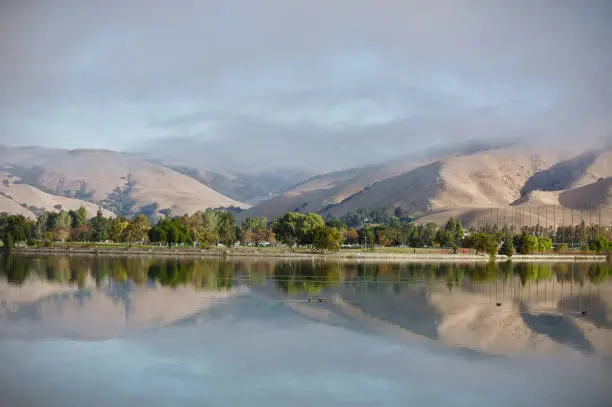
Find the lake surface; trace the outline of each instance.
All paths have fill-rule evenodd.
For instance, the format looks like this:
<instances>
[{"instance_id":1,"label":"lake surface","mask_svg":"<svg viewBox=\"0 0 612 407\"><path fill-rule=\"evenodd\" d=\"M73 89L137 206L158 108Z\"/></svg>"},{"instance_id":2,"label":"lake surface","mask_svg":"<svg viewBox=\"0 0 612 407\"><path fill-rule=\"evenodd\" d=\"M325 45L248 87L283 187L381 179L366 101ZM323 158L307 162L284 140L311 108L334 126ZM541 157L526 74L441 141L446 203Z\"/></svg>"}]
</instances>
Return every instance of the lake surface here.
<instances>
[{"instance_id":1,"label":"lake surface","mask_svg":"<svg viewBox=\"0 0 612 407\"><path fill-rule=\"evenodd\" d=\"M202 259L91 257L0 256L0 405L4 407L33 406L316 406L422 406L610 406L612 397L612 265L582 263L536 264L460 264L252 260L229 261Z\"/></svg>"}]
</instances>

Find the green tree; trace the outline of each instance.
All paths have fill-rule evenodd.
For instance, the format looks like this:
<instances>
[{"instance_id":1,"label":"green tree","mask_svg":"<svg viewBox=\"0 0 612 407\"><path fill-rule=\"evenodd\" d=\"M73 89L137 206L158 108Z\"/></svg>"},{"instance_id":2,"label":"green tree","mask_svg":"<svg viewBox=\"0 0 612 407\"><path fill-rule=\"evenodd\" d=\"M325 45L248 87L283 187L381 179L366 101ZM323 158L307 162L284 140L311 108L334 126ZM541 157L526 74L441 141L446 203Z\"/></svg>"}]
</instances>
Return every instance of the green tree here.
<instances>
[{"instance_id":1,"label":"green tree","mask_svg":"<svg viewBox=\"0 0 612 407\"><path fill-rule=\"evenodd\" d=\"M323 226L319 226L314 230L313 235L313 248L320 250L331 250L338 251L343 238L341 231L334 227Z\"/></svg>"},{"instance_id":2,"label":"green tree","mask_svg":"<svg viewBox=\"0 0 612 407\"><path fill-rule=\"evenodd\" d=\"M9 232L6 237L5 244L6 249L11 250L14 248L14 240L12 235L13 234Z\"/></svg>"},{"instance_id":3,"label":"green tree","mask_svg":"<svg viewBox=\"0 0 612 407\"><path fill-rule=\"evenodd\" d=\"M202 215L203 219L203 223L202 230L199 236L200 243L204 245L209 245L217 242L220 240L219 235L219 229L220 219L217 212L210 209L207 209Z\"/></svg>"},{"instance_id":4,"label":"green tree","mask_svg":"<svg viewBox=\"0 0 612 407\"><path fill-rule=\"evenodd\" d=\"M514 245L518 254L531 254L537 250L539 245L538 238L530 234L525 231L523 231L521 235L514 236Z\"/></svg>"},{"instance_id":5,"label":"green tree","mask_svg":"<svg viewBox=\"0 0 612 407\"><path fill-rule=\"evenodd\" d=\"M88 222L88 215L87 210L84 206L80 206L75 213L75 219L74 217L72 226L76 228L77 227L83 226L87 224Z\"/></svg>"},{"instance_id":6,"label":"green tree","mask_svg":"<svg viewBox=\"0 0 612 407\"><path fill-rule=\"evenodd\" d=\"M347 225L339 219L337 218L330 218L325 221L325 225L329 227L333 227L337 229L342 232L346 231L347 229Z\"/></svg>"},{"instance_id":7,"label":"green tree","mask_svg":"<svg viewBox=\"0 0 612 407\"><path fill-rule=\"evenodd\" d=\"M294 246L298 241L298 232L301 222L305 215L295 212L289 212L274 220L272 224L272 228L277 240L290 246Z\"/></svg>"},{"instance_id":8,"label":"green tree","mask_svg":"<svg viewBox=\"0 0 612 407\"><path fill-rule=\"evenodd\" d=\"M552 240L549 238L543 237L539 237L538 240L538 251L543 252L547 252L552 250Z\"/></svg>"},{"instance_id":9,"label":"green tree","mask_svg":"<svg viewBox=\"0 0 612 407\"><path fill-rule=\"evenodd\" d=\"M60 211L55 219L55 222L53 226L55 228L66 229L70 229L72 226L72 218L68 213L68 212L61 210L63 211Z\"/></svg>"},{"instance_id":10,"label":"green tree","mask_svg":"<svg viewBox=\"0 0 612 407\"><path fill-rule=\"evenodd\" d=\"M490 255L495 255L497 252L497 245L498 243L492 235L484 233L471 233L466 242L467 246L476 250L476 252L488 253Z\"/></svg>"},{"instance_id":11,"label":"green tree","mask_svg":"<svg viewBox=\"0 0 612 407\"><path fill-rule=\"evenodd\" d=\"M110 221L106 218L104 216L101 209L98 209L96 216L91 220L91 239L96 242L101 242L106 241L109 237L109 231Z\"/></svg>"},{"instance_id":12,"label":"green tree","mask_svg":"<svg viewBox=\"0 0 612 407\"><path fill-rule=\"evenodd\" d=\"M39 239L44 239L46 234L48 230L48 212L44 211L39 215L39 216L36 222L36 238Z\"/></svg>"},{"instance_id":13,"label":"green tree","mask_svg":"<svg viewBox=\"0 0 612 407\"><path fill-rule=\"evenodd\" d=\"M115 242L120 242L124 241L124 231L130 223L123 217L119 216L112 219L110 223L110 239Z\"/></svg>"},{"instance_id":14,"label":"green tree","mask_svg":"<svg viewBox=\"0 0 612 407\"><path fill-rule=\"evenodd\" d=\"M611 245L607 238L602 236L594 239L590 240L588 246L590 251L595 251L597 254L608 251Z\"/></svg>"},{"instance_id":15,"label":"green tree","mask_svg":"<svg viewBox=\"0 0 612 407\"><path fill-rule=\"evenodd\" d=\"M376 237L374 229L366 226L366 227L361 228L358 232L359 236L359 244L363 244L367 247L372 248L374 247Z\"/></svg>"},{"instance_id":16,"label":"green tree","mask_svg":"<svg viewBox=\"0 0 612 407\"><path fill-rule=\"evenodd\" d=\"M219 211L218 216L219 220L218 227L218 231L219 239L224 245L228 246L232 246L236 241L236 234L235 219L233 213L229 211Z\"/></svg>"},{"instance_id":17,"label":"green tree","mask_svg":"<svg viewBox=\"0 0 612 407\"><path fill-rule=\"evenodd\" d=\"M135 242L140 241L142 242L147 236L150 226L148 218L144 215L140 214L128 222L128 224L123 231L123 241L128 242L130 245Z\"/></svg>"},{"instance_id":18,"label":"green tree","mask_svg":"<svg viewBox=\"0 0 612 407\"><path fill-rule=\"evenodd\" d=\"M512 236L508 235L506 235L503 242L501 250L501 254L511 257L514 253L514 248Z\"/></svg>"},{"instance_id":19,"label":"green tree","mask_svg":"<svg viewBox=\"0 0 612 407\"><path fill-rule=\"evenodd\" d=\"M162 226L156 225L150 229L148 234L149 240L149 241L154 242L164 243L163 244L167 243L167 234L166 230Z\"/></svg>"},{"instance_id":20,"label":"green tree","mask_svg":"<svg viewBox=\"0 0 612 407\"><path fill-rule=\"evenodd\" d=\"M428 246L433 246L437 232L439 227L436 223L430 222L425 225L423 229L422 236L423 245Z\"/></svg>"},{"instance_id":21,"label":"green tree","mask_svg":"<svg viewBox=\"0 0 612 407\"><path fill-rule=\"evenodd\" d=\"M303 245L313 245L314 234L315 230L320 227L325 226L325 222L321 216L315 213L307 213L301 220L298 225L298 235L299 243Z\"/></svg>"}]
</instances>

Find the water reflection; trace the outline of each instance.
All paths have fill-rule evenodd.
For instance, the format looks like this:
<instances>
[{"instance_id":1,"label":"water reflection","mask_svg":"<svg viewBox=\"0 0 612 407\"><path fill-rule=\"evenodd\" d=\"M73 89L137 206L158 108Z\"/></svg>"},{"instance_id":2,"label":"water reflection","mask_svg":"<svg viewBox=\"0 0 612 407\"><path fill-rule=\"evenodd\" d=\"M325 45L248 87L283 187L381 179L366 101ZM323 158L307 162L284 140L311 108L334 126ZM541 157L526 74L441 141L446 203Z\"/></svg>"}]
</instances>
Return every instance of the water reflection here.
<instances>
[{"instance_id":1,"label":"water reflection","mask_svg":"<svg viewBox=\"0 0 612 407\"><path fill-rule=\"evenodd\" d=\"M479 263L457 264L241 260L135 257L73 256L31 257L0 256L0 338L68 337L98 339L116 337L179 323L204 323L212 318L261 317L289 312L314 322L408 339L430 340L447 346L474 349L493 354L506 354L531 350L542 352L571 350L584 354L612 355L612 268L611 264L567 263ZM307 298L329 298L327 303L307 302Z\"/></svg>"}]
</instances>

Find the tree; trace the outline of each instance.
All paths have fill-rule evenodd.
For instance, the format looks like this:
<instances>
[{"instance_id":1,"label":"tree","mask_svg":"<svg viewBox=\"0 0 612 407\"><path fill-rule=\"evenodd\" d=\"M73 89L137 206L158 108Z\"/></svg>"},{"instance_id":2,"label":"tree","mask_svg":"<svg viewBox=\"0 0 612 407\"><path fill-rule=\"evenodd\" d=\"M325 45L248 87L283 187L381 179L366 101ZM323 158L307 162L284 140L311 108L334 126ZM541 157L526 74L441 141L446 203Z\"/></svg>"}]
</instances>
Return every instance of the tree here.
<instances>
[{"instance_id":1,"label":"tree","mask_svg":"<svg viewBox=\"0 0 612 407\"><path fill-rule=\"evenodd\" d=\"M130 223L123 217L119 216L111 220L110 225L110 239L115 242L122 242L124 238L124 231Z\"/></svg>"},{"instance_id":2,"label":"tree","mask_svg":"<svg viewBox=\"0 0 612 407\"><path fill-rule=\"evenodd\" d=\"M402 208L398 206L398 207L395 208L394 213L395 216L400 219L402 218L403 214Z\"/></svg>"},{"instance_id":3,"label":"tree","mask_svg":"<svg viewBox=\"0 0 612 407\"><path fill-rule=\"evenodd\" d=\"M452 233L448 230L444 229L445 230L441 229L437 231L436 236L434 242L438 244L442 247L449 247L453 246L454 242L454 229Z\"/></svg>"},{"instance_id":4,"label":"tree","mask_svg":"<svg viewBox=\"0 0 612 407\"><path fill-rule=\"evenodd\" d=\"M78 227L86 225L88 221L88 215L87 210L84 206L80 206L75 213L75 219L74 217L72 226L74 227Z\"/></svg>"},{"instance_id":5,"label":"tree","mask_svg":"<svg viewBox=\"0 0 612 407\"><path fill-rule=\"evenodd\" d=\"M224 245L229 246L233 245L236 241L235 220L233 213L229 211L219 211L218 216L219 220L218 227L218 231L219 239Z\"/></svg>"},{"instance_id":6,"label":"tree","mask_svg":"<svg viewBox=\"0 0 612 407\"><path fill-rule=\"evenodd\" d=\"M315 213L307 213L299 222L297 231L298 233L298 240L300 244L305 245L309 245L313 244L314 234L315 230L320 227L325 225L323 218L319 215Z\"/></svg>"},{"instance_id":7,"label":"tree","mask_svg":"<svg viewBox=\"0 0 612 407\"><path fill-rule=\"evenodd\" d=\"M354 228L350 228L344 232L344 239L347 244L357 244L358 242L359 237L358 232Z\"/></svg>"},{"instance_id":8,"label":"tree","mask_svg":"<svg viewBox=\"0 0 612 407\"><path fill-rule=\"evenodd\" d=\"M497 253L497 242L493 236L489 234L483 233L471 233L466 242L467 246L475 249L477 253L480 252L489 253L487 254L493 255Z\"/></svg>"},{"instance_id":9,"label":"tree","mask_svg":"<svg viewBox=\"0 0 612 407\"><path fill-rule=\"evenodd\" d=\"M509 257L513 255L514 253L514 248L512 238L510 235L507 235L504 240L501 250L501 254L505 255Z\"/></svg>"},{"instance_id":10,"label":"tree","mask_svg":"<svg viewBox=\"0 0 612 407\"><path fill-rule=\"evenodd\" d=\"M70 231L69 237L71 241L83 242L90 241L92 237L91 228L87 225L83 225L78 227L74 228Z\"/></svg>"},{"instance_id":11,"label":"tree","mask_svg":"<svg viewBox=\"0 0 612 407\"><path fill-rule=\"evenodd\" d=\"M100 242L105 241L109 238L109 229L110 223L108 219L104 217L101 209L98 209L96 216L91 220L91 239L96 242Z\"/></svg>"},{"instance_id":12,"label":"tree","mask_svg":"<svg viewBox=\"0 0 612 407\"><path fill-rule=\"evenodd\" d=\"M36 223L36 238L39 239L44 239L48 229L48 212L44 211L39 215L39 216Z\"/></svg>"},{"instance_id":13,"label":"tree","mask_svg":"<svg viewBox=\"0 0 612 407\"><path fill-rule=\"evenodd\" d=\"M552 250L552 240L549 238L544 237L540 237L539 239L538 237L538 250L541 252L547 252L551 250Z\"/></svg>"},{"instance_id":14,"label":"tree","mask_svg":"<svg viewBox=\"0 0 612 407\"><path fill-rule=\"evenodd\" d=\"M260 242L265 241L269 242L274 241L274 234L268 227L268 221L266 217L248 217L243 221L240 233L242 241L246 243L250 243L253 242L257 244Z\"/></svg>"},{"instance_id":15,"label":"tree","mask_svg":"<svg viewBox=\"0 0 612 407\"><path fill-rule=\"evenodd\" d=\"M530 234L525 231L523 231L521 235L514 236L514 245L518 254L531 254L537 250L538 250L538 238Z\"/></svg>"},{"instance_id":16,"label":"tree","mask_svg":"<svg viewBox=\"0 0 612 407\"><path fill-rule=\"evenodd\" d=\"M134 242L141 241L142 243L147 236L150 226L148 218L144 215L140 214L128 222L128 225L123 229L122 235L123 241L128 242L130 245Z\"/></svg>"},{"instance_id":17,"label":"tree","mask_svg":"<svg viewBox=\"0 0 612 407\"><path fill-rule=\"evenodd\" d=\"M598 254L604 252L608 251L610 247L610 243L606 237L599 237L594 239L590 240L588 246L589 250L594 251Z\"/></svg>"},{"instance_id":18,"label":"tree","mask_svg":"<svg viewBox=\"0 0 612 407\"><path fill-rule=\"evenodd\" d=\"M298 230L304 215L296 212L289 212L272 221L272 229L277 239L281 242L290 246L295 245L298 241Z\"/></svg>"},{"instance_id":19,"label":"tree","mask_svg":"<svg viewBox=\"0 0 612 407\"><path fill-rule=\"evenodd\" d=\"M152 228L149 231L148 235L151 242L167 243L167 234L166 230L162 227L158 225L157 225Z\"/></svg>"},{"instance_id":20,"label":"tree","mask_svg":"<svg viewBox=\"0 0 612 407\"><path fill-rule=\"evenodd\" d=\"M337 218L330 218L325 221L325 225L329 227L334 227L340 231L346 231L347 229L347 225L339 219Z\"/></svg>"},{"instance_id":21,"label":"tree","mask_svg":"<svg viewBox=\"0 0 612 407\"><path fill-rule=\"evenodd\" d=\"M313 248L320 250L338 250L342 241L342 232L334 227L329 227L324 225L322 226L318 226L313 232Z\"/></svg>"},{"instance_id":22,"label":"tree","mask_svg":"<svg viewBox=\"0 0 612 407\"><path fill-rule=\"evenodd\" d=\"M55 222L53 226L54 228L65 229L70 229L72 226L72 218L68 213L68 212L61 210L63 211L60 211L55 219Z\"/></svg>"},{"instance_id":23,"label":"tree","mask_svg":"<svg viewBox=\"0 0 612 407\"><path fill-rule=\"evenodd\" d=\"M6 237L6 240L4 240L6 249L11 250L14 248L14 242L12 234L9 232Z\"/></svg>"},{"instance_id":24,"label":"tree","mask_svg":"<svg viewBox=\"0 0 612 407\"><path fill-rule=\"evenodd\" d=\"M359 230L359 243L362 243L367 247L373 248L375 243L375 238L376 236L374 231L373 228L369 227L365 227Z\"/></svg>"},{"instance_id":25,"label":"tree","mask_svg":"<svg viewBox=\"0 0 612 407\"><path fill-rule=\"evenodd\" d=\"M219 240L219 217L217 212L210 209L208 209L202 214L203 222L202 229L199 235L199 240L201 244L205 245L209 245L215 243Z\"/></svg>"}]
</instances>

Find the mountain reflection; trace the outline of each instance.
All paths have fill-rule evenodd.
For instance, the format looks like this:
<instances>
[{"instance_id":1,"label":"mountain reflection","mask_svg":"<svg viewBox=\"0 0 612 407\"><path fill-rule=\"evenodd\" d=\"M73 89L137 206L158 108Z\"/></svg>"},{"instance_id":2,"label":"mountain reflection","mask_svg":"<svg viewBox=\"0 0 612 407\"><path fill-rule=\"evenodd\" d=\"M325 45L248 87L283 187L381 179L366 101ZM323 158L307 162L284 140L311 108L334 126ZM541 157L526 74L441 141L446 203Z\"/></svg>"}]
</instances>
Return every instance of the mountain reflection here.
<instances>
[{"instance_id":1,"label":"mountain reflection","mask_svg":"<svg viewBox=\"0 0 612 407\"><path fill-rule=\"evenodd\" d=\"M170 287L188 285L199 289L222 290L230 288L235 284L234 278L254 282L272 279L278 288L287 293L301 293L316 294L324 288L341 282L361 284L364 289L375 290L382 284L391 283L396 291L400 292L405 284L424 282L444 282L450 291L455 287L461 286L466 278L472 283L489 282L517 277L523 287L531 282L556 280L581 284L588 282L595 285L606 283L612 276L612 264L602 263L464 263L363 263L312 261L252 261L248 260L228 261L217 259L77 256L54 256L42 257L2 255L0 259L0 276L4 276L9 284L20 286L30 277L61 283L73 284L83 289L88 276L92 277L99 288L108 278L117 283L131 282L137 285L156 283Z\"/></svg>"},{"instance_id":2,"label":"mountain reflection","mask_svg":"<svg viewBox=\"0 0 612 407\"><path fill-rule=\"evenodd\" d=\"M196 325L220 319L261 321L273 319L284 324L296 317L327 325L391 336L400 339L434 341L450 346L501 354L530 350L549 352L571 349L580 353L612 355L612 265L603 263L422 263L247 259L235 260L186 258L85 256L52 256L44 257L2 255L0 259L0 338L110 338L161 327ZM325 297L327 302L307 301Z\"/></svg>"}]
</instances>

